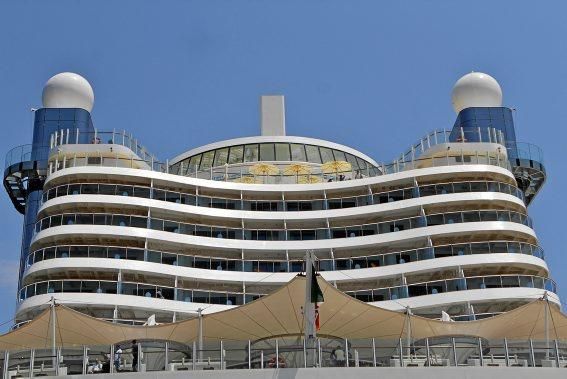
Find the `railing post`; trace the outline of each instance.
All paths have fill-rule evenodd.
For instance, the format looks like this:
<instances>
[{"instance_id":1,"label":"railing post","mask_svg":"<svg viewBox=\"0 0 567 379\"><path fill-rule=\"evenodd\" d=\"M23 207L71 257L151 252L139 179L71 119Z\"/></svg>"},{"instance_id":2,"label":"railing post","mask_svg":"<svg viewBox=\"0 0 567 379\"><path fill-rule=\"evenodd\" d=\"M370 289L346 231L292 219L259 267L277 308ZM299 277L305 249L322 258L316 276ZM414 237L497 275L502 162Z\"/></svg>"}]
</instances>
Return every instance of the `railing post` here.
<instances>
[{"instance_id":1,"label":"railing post","mask_svg":"<svg viewBox=\"0 0 567 379\"><path fill-rule=\"evenodd\" d=\"M346 367L350 367L349 360L349 353L348 340L349 339L345 338L345 347L346 363Z\"/></svg>"},{"instance_id":2,"label":"railing post","mask_svg":"<svg viewBox=\"0 0 567 379\"><path fill-rule=\"evenodd\" d=\"M222 339L220 342L220 369L223 370L224 368L224 347Z\"/></svg>"},{"instance_id":3,"label":"railing post","mask_svg":"<svg viewBox=\"0 0 567 379\"><path fill-rule=\"evenodd\" d=\"M323 367L323 356L321 353L321 339L319 338L317 338L317 357L318 367Z\"/></svg>"},{"instance_id":4,"label":"railing post","mask_svg":"<svg viewBox=\"0 0 567 379\"><path fill-rule=\"evenodd\" d=\"M533 367L536 367L535 354L534 355L533 343L532 339L529 339L529 343L530 355L532 363Z\"/></svg>"},{"instance_id":5,"label":"railing post","mask_svg":"<svg viewBox=\"0 0 567 379\"><path fill-rule=\"evenodd\" d=\"M399 338L398 345L399 349L399 353L400 367L404 367L403 352L402 338Z\"/></svg>"},{"instance_id":6,"label":"railing post","mask_svg":"<svg viewBox=\"0 0 567 379\"><path fill-rule=\"evenodd\" d=\"M33 377L34 369L35 351L35 349L33 349L30 351L30 355L29 372L29 377L31 378Z\"/></svg>"},{"instance_id":7,"label":"railing post","mask_svg":"<svg viewBox=\"0 0 567 379\"><path fill-rule=\"evenodd\" d=\"M375 343L375 340L376 339L372 338L372 349L373 363L373 367L377 367L376 347Z\"/></svg>"},{"instance_id":8,"label":"railing post","mask_svg":"<svg viewBox=\"0 0 567 379\"><path fill-rule=\"evenodd\" d=\"M194 371L196 370L196 366L197 352L196 341L193 341L192 346L192 370Z\"/></svg>"},{"instance_id":9,"label":"railing post","mask_svg":"<svg viewBox=\"0 0 567 379\"><path fill-rule=\"evenodd\" d=\"M504 338L505 357L505 359L507 368L510 364L509 359L509 352L507 338Z\"/></svg>"},{"instance_id":10,"label":"railing post","mask_svg":"<svg viewBox=\"0 0 567 379\"><path fill-rule=\"evenodd\" d=\"M251 369L251 342L252 341L248 340L248 369Z\"/></svg>"},{"instance_id":11,"label":"railing post","mask_svg":"<svg viewBox=\"0 0 567 379\"><path fill-rule=\"evenodd\" d=\"M481 337L478 337L478 341L479 355L480 366L483 367L483 361L484 357L483 356L482 345L482 341Z\"/></svg>"},{"instance_id":12,"label":"railing post","mask_svg":"<svg viewBox=\"0 0 567 379\"><path fill-rule=\"evenodd\" d=\"M279 344L277 338L275 341L275 346L276 362L276 368L279 368Z\"/></svg>"},{"instance_id":13,"label":"railing post","mask_svg":"<svg viewBox=\"0 0 567 379\"><path fill-rule=\"evenodd\" d=\"M555 338L554 343L555 353L556 363L556 367L559 368L560 366L559 350L557 338L556 340Z\"/></svg>"},{"instance_id":14,"label":"railing post","mask_svg":"<svg viewBox=\"0 0 567 379\"><path fill-rule=\"evenodd\" d=\"M114 361L114 345L111 345L110 348L110 354L109 361L110 365L109 369L109 373L111 373L111 374L115 372Z\"/></svg>"},{"instance_id":15,"label":"railing post","mask_svg":"<svg viewBox=\"0 0 567 379\"><path fill-rule=\"evenodd\" d=\"M167 372L168 369L169 359L169 343L167 340L165 343L164 362L165 360L164 368ZM131 369L135 370L142 371L134 367ZM138 362L138 366L140 366L140 362ZM140 351L140 349L137 350Z\"/></svg>"},{"instance_id":16,"label":"railing post","mask_svg":"<svg viewBox=\"0 0 567 379\"><path fill-rule=\"evenodd\" d=\"M451 339L452 344L453 356L455 364L455 367L459 366L458 365L457 357L456 344L455 339L453 336Z\"/></svg>"},{"instance_id":17,"label":"railing post","mask_svg":"<svg viewBox=\"0 0 567 379\"><path fill-rule=\"evenodd\" d=\"M2 370L2 375L3 379L10 379L8 374L9 372L8 367L9 369L9 361L10 355L9 351L5 351L4 354L4 362Z\"/></svg>"},{"instance_id":18,"label":"railing post","mask_svg":"<svg viewBox=\"0 0 567 379\"><path fill-rule=\"evenodd\" d=\"M260 369L264 369L264 351L263 348L260 352Z\"/></svg>"},{"instance_id":19,"label":"railing post","mask_svg":"<svg viewBox=\"0 0 567 379\"><path fill-rule=\"evenodd\" d=\"M303 351L304 363L304 367L307 368L307 359L306 342L304 337L303 342Z\"/></svg>"},{"instance_id":20,"label":"railing post","mask_svg":"<svg viewBox=\"0 0 567 379\"><path fill-rule=\"evenodd\" d=\"M430 345L429 347L429 339L428 336L425 340L426 350L426 365L431 367Z\"/></svg>"},{"instance_id":21,"label":"railing post","mask_svg":"<svg viewBox=\"0 0 567 379\"><path fill-rule=\"evenodd\" d=\"M83 346L83 350L82 369L82 373L83 375L87 374L88 356L88 348L85 346Z\"/></svg>"}]
</instances>

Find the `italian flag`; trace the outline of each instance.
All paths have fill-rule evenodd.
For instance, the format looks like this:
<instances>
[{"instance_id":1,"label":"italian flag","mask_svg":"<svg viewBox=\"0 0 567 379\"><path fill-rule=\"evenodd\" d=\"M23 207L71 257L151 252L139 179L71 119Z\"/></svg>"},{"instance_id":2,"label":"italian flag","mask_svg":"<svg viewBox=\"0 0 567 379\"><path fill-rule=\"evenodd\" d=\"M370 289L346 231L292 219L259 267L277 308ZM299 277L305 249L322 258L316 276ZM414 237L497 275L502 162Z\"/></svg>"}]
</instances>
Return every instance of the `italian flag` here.
<instances>
[{"instance_id":1,"label":"italian flag","mask_svg":"<svg viewBox=\"0 0 567 379\"><path fill-rule=\"evenodd\" d=\"M312 273L310 280L311 280L311 303L315 304L315 326L317 331L320 331L320 326L319 307L318 303L323 303L324 299L322 291L318 283L317 278L316 270L314 265L312 265L312 269L311 273Z\"/></svg>"}]
</instances>

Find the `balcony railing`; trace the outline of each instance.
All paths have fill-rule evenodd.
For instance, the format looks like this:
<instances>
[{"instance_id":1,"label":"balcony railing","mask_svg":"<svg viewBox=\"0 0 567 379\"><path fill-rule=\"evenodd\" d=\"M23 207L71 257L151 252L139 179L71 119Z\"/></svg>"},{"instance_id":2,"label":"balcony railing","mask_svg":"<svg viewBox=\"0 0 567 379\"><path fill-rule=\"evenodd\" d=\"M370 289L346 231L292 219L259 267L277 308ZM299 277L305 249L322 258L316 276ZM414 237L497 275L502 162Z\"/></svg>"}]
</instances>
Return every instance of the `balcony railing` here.
<instances>
[{"instance_id":1,"label":"balcony railing","mask_svg":"<svg viewBox=\"0 0 567 379\"><path fill-rule=\"evenodd\" d=\"M95 132L82 132L78 129L65 129L54 132L50 138L50 148L52 149L58 146L73 144L80 144L80 141L88 141L87 144L115 144L127 147L143 160L146 161L158 161L156 157L147 150L144 146L139 143L138 139L134 138L132 134L130 134L125 131L99 131L95 128Z\"/></svg>"},{"instance_id":2,"label":"balcony railing","mask_svg":"<svg viewBox=\"0 0 567 379\"><path fill-rule=\"evenodd\" d=\"M251 175L248 168L254 164L238 164L212 168L204 171L197 171L187 176L206 180L239 182L249 184L281 184L314 183L362 179L366 177L371 177L400 172L413 169L442 166L455 166L476 164L481 165L491 165L511 169L510 164L504 155L485 151L475 152L454 151L447 152L445 156L435 156L404 161L397 161L388 165L382 165L377 168L368 168L365 172L358 170L345 171L328 174L315 171L308 175ZM115 153L80 153L65 155L61 158L57 155L52 157L49 163L48 175L64 169L74 167L95 166L139 169L169 173L169 166L153 159L148 160L122 157Z\"/></svg>"},{"instance_id":3,"label":"balcony railing","mask_svg":"<svg viewBox=\"0 0 567 379\"><path fill-rule=\"evenodd\" d=\"M370 338L353 340L327 337L317 337L312 345L304 343L301 336L286 336L258 341L191 341L186 345L174 342L158 340L138 340L136 348L140 359L136 368L132 366L133 347L130 340L120 345L122 353L116 363L112 360L119 345L89 346L70 348L22 350L4 353L0 359L0 366L8 377L57 376L105 373L130 372L135 375L134 371L153 372L155 376L160 372L208 370L267 370L266 375L276 375L275 368L340 367L357 375L359 366L368 369L375 368L375 375L391 375L392 370L382 370L381 367L421 367L427 370L438 370L443 367L477 366L482 371L481 367L486 367L486 376L495 375L494 367L530 367L530 374L536 376L546 370L533 370L542 367L567 367L567 341L548 340L488 340L474 337L452 336L418 339L378 339ZM464 375L470 370L461 372L456 370L454 376Z\"/></svg>"},{"instance_id":4,"label":"balcony railing","mask_svg":"<svg viewBox=\"0 0 567 379\"><path fill-rule=\"evenodd\" d=\"M412 161L419 158L425 151L436 145L446 143L462 143L481 142L496 143L504 145L505 141L504 133L498 129L494 128L480 128L471 129L459 127L461 128L448 130L447 129L439 130L435 130L429 133L414 144L396 160L402 162Z\"/></svg>"},{"instance_id":5,"label":"balcony railing","mask_svg":"<svg viewBox=\"0 0 567 379\"><path fill-rule=\"evenodd\" d=\"M428 185L415 186L365 195L322 199L298 200L251 200L206 196L190 193L165 190L153 187L116 184L82 183L65 184L45 190L42 197L43 202L59 197L71 195L96 195L129 196L203 207L225 209L256 211L303 211L350 208L391 202L428 196L476 192L495 192L513 195L523 200L524 196L522 191L513 185L494 181L468 181L466 182L451 182Z\"/></svg>"},{"instance_id":6,"label":"balcony railing","mask_svg":"<svg viewBox=\"0 0 567 379\"><path fill-rule=\"evenodd\" d=\"M257 229L237 228L187 223L151 217L115 214L95 213L67 213L49 216L41 219L36 223L35 232L37 233L48 228L70 225L98 225L143 228L161 231L202 237L247 240L273 241L316 240L357 237L389 233L428 226L443 225L458 223L496 221L519 223L532 228L532 220L525 214L513 211L493 210L471 210L434 214L373 223L340 227L305 229Z\"/></svg>"},{"instance_id":7,"label":"balcony railing","mask_svg":"<svg viewBox=\"0 0 567 379\"><path fill-rule=\"evenodd\" d=\"M42 261L54 259L92 258L97 259L120 259L149 262L182 267L190 267L211 270L221 270L243 272L305 272L304 261L300 259L242 259L180 254L171 252L119 246L79 245L60 245L39 249L29 254L26 259L28 269L34 264ZM316 269L320 271L351 270L388 266L448 257L456 257L472 255L497 254L521 254L544 259L544 250L539 246L521 242L507 241L488 241L471 243L443 245L393 252L329 259L320 257L316 263Z\"/></svg>"},{"instance_id":8,"label":"balcony railing","mask_svg":"<svg viewBox=\"0 0 567 379\"><path fill-rule=\"evenodd\" d=\"M128 295L196 303L232 305L242 305L256 299L266 294L223 291L214 291L203 289L191 289L162 286L146 283L119 281L87 280L79 280L68 279L64 280L51 280L32 283L19 290L19 301L35 296L56 293L87 293ZM456 278L380 288L349 291L344 292L350 296L365 302L377 302L467 290L478 290L500 288L534 288L556 293L557 291L555 282L549 278L525 275L492 275L488 276L480 276Z\"/></svg>"},{"instance_id":9,"label":"balcony railing","mask_svg":"<svg viewBox=\"0 0 567 379\"><path fill-rule=\"evenodd\" d=\"M220 291L215 291L199 289L190 289L156 285L147 283L136 282L101 280L78 280L69 279L65 280L53 280L43 281L27 285L19 291L19 302L34 296L56 293L79 293L102 294L117 294L178 301L200 303L231 305L241 305L252 301L266 294Z\"/></svg>"}]
</instances>

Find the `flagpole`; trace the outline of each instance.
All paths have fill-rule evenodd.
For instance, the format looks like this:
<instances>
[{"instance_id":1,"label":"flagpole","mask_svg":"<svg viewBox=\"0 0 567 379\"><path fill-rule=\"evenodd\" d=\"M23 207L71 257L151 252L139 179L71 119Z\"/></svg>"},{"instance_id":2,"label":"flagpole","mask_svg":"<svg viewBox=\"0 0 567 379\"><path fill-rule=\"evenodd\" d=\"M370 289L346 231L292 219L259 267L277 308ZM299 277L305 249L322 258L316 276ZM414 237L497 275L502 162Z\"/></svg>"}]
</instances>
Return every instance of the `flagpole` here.
<instances>
[{"instance_id":1,"label":"flagpole","mask_svg":"<svg viewBox=\"0 0 567 379\"><path fill-rule=\"evenodd\" d=\"M315 322L314 318L315 314L315 305L311 302L312 282L312 276L316 273L313 273L313 264L312 253L307 250L305 258L305 265L306 281L304 311L304 337L306 341L316 337Z\"/></svg>"},{"instance_id":2,"label":"flagpole","mask_svg":"<svg viewBox=\"0 0 567 379\"><path fill-rule=\"evenodd\" d=\"M307 366L316 367L316 355L314 351L316 337L315 314L315 309L316 303L312 302L313 280L315 274L317 274L313 271L314 263L312 251L307 251L305 258L305 265L306 281L304 311L304 337L306 353L305 356Z\"/></svg>"}]
</instances>

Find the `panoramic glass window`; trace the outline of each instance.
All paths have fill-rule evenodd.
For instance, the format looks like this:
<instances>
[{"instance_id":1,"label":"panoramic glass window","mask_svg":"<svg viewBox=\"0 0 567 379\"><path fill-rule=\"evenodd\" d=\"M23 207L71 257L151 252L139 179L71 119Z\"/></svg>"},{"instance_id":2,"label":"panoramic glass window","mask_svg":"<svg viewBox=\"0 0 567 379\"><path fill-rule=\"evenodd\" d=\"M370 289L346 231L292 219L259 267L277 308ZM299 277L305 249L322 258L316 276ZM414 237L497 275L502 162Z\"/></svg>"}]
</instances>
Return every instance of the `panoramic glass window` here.
<instances>
[{"instance_id":1,"label":"panoramic glass window","mask_svg":"<svg viewBox=\"0 0 567 379\"><path fill-rule=\"evenodd\" d=\"M322 163L320 152L318 147L310 145L305 145L307 157L308 162L315 163Z\"/></svg>"},{"instance_id":2,"label":"panoramic glass window","mask_svg":"<svg viewBox=\"0 0 567 379\"><path fill-rule=\"evenodd\" d=\"M289 144L285 143L276 143L275 146L276 156L276 160L279 161L289 161L291 160L290 153L290 149Z\"/></svg>"},{"instance_id":3,"label":"panoramic glass window","mask_svg":"<svg viewBox=\"0 0 567 379\"><path fill-rule=\"evenodd\" d=\"M238 146L232 146L230 149L229 157L228 159L228 163L231 164L239 163L243 162L244 147L242 145Z\"/></svg>"},{"instance_id":4,"label":"panoramic glass window","mask_svg":"<svg viewBox=\"0 0 567 379\"><path fill-rule=\"evenodd\" d=\"M336 150L333 150L333 155L334 153L335 160L340 161L346 161L346 157L344 152Z\"/></svg>"},{"instance_id":5,"label":"panoramic glass window","mask_svg":"<svg viewBox=\"0 0 567 379\"><path fill-rule=\"evenodd\" d=\"M189 170L192 172L197 171L197 169L199 166L201 159L202 155L200 154L192 157L191 158L189 162Z\"/></svg>"},{"instance_id":6,"label":"panoramic glass window","mask_svg":"<svg viewBox=\"0 0 567 379\"><path fill-rule=\"evenodd\" d=\"M216 152L213 167L224 165L227 163L228 155L228 148L221 148L223 149L216 150Z\"/></svg>"},{"instance_id":7,"label":"panoramic glass window","mask_svg":"<svg viewBox=\"0 0 567 379\"><path fill-rule=\"evenodd\" d=\"M322 158L323 163L335 160L331 149L323 147L320 147L321 158Z\"/></svg>"},{"instance_id":8,"label":"panoramic glass window","mask_svg":"<svg viewBox=\"0 0 567 379\"><path fill-rule=\"evenodd\" d=\"M200 168L201 170L205 170L211 168L213 162L214 152L215 151L211 151L203 153L200 165Z\"/></svg>"},{"instance_id":9,"label":"panoramic glass window","mask_svg":"<svg viewBox=\"0 0 567 379\"><path fill-rule=\"evenodd\" d=\"M301 144L291 144L291 157L293 161L298 161L303 162L307 161L305 150L305 146Z\"/></svg>"},{"instance_id":10,"label":"panoramic glass window","mask_svg":"<svg viewBox=\"0 0 567 379\"><path fill-rule=\"evenodd\" d=\"M246 145L244 149L244 162L254 162L258 161L258 147L257 143L252 145Z\"/></svg>"},{"instance_id":11,"label":"panoramic glass window","mask_svg":"<svg viewBox=\"0 0 567 379\"><path fill-rule=\"evenodd\" d=\"M259 156L260 161L274 161L275 157L274 144L268 143L264 144L260 144L260 158Z\"/></svg>"}]
</instances>

